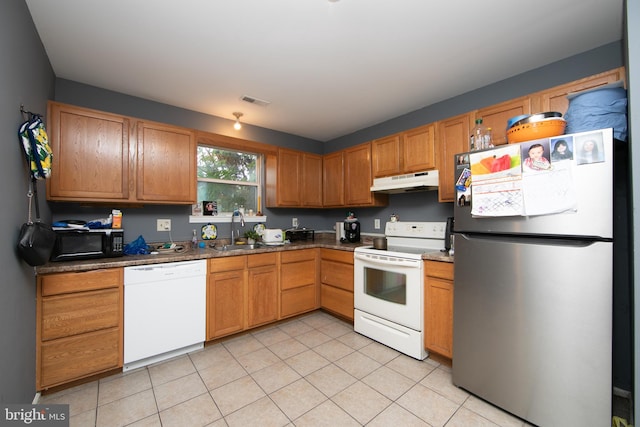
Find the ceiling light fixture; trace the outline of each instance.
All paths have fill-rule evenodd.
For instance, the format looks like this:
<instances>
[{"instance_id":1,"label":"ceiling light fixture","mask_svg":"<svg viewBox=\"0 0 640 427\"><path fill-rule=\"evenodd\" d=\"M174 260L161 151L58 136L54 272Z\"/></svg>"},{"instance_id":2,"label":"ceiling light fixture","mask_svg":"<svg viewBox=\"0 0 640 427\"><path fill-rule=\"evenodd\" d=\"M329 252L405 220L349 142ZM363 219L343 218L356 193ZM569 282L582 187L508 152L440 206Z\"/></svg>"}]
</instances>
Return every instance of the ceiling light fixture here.
<instances>
[{"instance_id":1,"label":"ceiling light fixture","mask_svg":"<svg viewBox=\"0 0 640 427\"><path fill-rule=\"evenodd\" d=\"M239 130L242 128L242 124L240 122L240 117L244 116L243 115L243 113L239 112L234 112L233 114L236 118L236 120L233 126L235 130Z\"/></svg>"}]
</instances>

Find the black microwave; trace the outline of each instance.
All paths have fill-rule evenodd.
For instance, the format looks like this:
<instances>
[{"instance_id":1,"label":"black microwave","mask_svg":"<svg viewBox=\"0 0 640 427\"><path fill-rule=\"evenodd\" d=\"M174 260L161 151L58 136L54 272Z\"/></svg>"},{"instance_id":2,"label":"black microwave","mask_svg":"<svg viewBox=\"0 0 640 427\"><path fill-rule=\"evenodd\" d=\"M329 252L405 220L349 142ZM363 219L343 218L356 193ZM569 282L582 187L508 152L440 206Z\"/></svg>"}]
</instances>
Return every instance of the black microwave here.
<instances>
[{"instance_id":1,"label":"black microwave","mask_svg":"<svg viewBox=\"0 0 640 427\"><path fill-rule=\"evenodd\" d=\"M56 240L51 257L51 261L69 261L74 260L123 256L124 242L124 229L54 229L56 236Z\"/></svg>"}]
</instances>

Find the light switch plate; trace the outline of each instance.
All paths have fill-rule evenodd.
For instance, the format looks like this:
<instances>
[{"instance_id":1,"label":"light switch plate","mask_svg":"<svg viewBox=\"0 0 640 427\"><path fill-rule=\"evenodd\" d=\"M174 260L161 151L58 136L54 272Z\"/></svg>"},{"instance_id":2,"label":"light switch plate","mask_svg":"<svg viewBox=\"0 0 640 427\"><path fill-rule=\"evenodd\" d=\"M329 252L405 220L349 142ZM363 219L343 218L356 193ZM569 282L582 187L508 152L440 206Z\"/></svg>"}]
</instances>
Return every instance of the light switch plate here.
<instances>
[{"instance_id":1,"label":"light switch plate","mask_svg":"<svg viewBox=\"0 0 640 427\"><path fill-rule=\"evenodd\" d=\"M380 229L380 219L374 219L374 229Z\"/></svg>"}]
</instances>

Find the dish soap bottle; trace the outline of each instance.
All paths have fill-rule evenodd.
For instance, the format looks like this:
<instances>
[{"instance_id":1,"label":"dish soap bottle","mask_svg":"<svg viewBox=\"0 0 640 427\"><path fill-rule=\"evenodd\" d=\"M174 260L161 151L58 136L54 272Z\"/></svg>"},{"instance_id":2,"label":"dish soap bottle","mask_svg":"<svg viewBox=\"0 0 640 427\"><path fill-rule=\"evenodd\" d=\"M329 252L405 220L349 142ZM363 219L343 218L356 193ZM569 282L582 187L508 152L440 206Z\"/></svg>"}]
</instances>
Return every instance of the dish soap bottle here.
<instances>
[{"instance_id":1,"label":"dish soap bottle","mask_svg":"<svg viewBox=\"0 0 640 427\"><path fill-rule=\"evenodd\" d=\"M196 249L198 246L198 241L197 234L195 229L193 229L192 234L192 238L191 243L192 249Z\"/></svg>"},{"instance_id":2,"label":"dish soap bottle","mask_svg":"<svg viewBox=\"0 0 640 427\"><path fill-rule=\"evenodd\" d=\"M482 124L484 119L480 118L476 119L474 128L472 130L470 138L470 151L480 150L494 147L491 141L491 130Z\"/></svg>"}]
</instances>

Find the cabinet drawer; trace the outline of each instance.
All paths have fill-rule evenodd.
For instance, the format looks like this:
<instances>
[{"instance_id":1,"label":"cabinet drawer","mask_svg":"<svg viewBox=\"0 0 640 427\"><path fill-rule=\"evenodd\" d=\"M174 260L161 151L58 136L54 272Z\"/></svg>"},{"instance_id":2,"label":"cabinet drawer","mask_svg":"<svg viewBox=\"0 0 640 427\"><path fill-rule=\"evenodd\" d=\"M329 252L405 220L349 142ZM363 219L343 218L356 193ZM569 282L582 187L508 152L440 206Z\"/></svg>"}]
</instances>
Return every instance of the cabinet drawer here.
<instances>
[{"instance_id":1,"label":"cabinet drawer","mask_svg":"<svg viewBox=\"0 0 640 427\"><path fill-rule=\"evenodd\" d=\"M281 297L281 317L284 317L312 310L316 308L316 289L315 285L306 286L292 289L282 292Z\"/></svg>"},{"instance_id":2,"label":"cabinet drawer","mask_svg":"<svg viewBox=\"0 0 640 427\"><path fill-rule=\"evenodd\" d=\"M281 265L281 290L284 290L309 285L315 285L316 281L316 271L315 260L311 260L307 261L304 261Z\"/></svg>"},{"instance_id":3,"label":"cabinet drawer","mask_svg":"<svg viewBox=\"0 0 640 427\"><path fill-rule=\"evenodd\" d=\"M226 271L243 270L246 268L247 260L247 255L243 256L239 256L223 257L210 259L208 267L209 273L221 272Z\"/></svg>"},{"instance_id":4,"label":"cabinet drawer","mask_svg":"<svg viewBox=\"0 0 640 427\"><path fill-rule=\"evenodd\" d=\"M73 337L50 341L42 344L39 361L39 389L45 388L67 382L112 369L120 367L122 350L119 327L107 330L94 332Z\"/></svg>"},{"instance_id":5,"label":"cabinet drawer","mask_svg":"<svg viewBox=\"0 0 640 427\"><path fill-rule=\"evenodd\" d=\"M271 265L275 266L277 262L277 253L273 252L272 253L254 254L248 256L247 261L249 269L250 268L261 266L271 266Z\"/></svg>"},{"instance_id":6,"label":"cabinet drawer","mask_svg":"<svg viewBox=\"0 0 640 427\"><path fill-rule=\"evenodd\" d=\"M330 260L349 264L353 265L354 259L354 252L350 251L346 251L329 249L321 249L321 259L326 260Z\"/></svg>"},{"instance_id":7,"label":"cabinet drawer","mask_svg":"<svg viewBox=\"0 0 640 427\"><path fill-rule=\"evenodd\" d=\"M321 283L331 285L343 289L350 292L353 292L354 277L354 269L353 264L347 264L323 259L321 262Z\"/></svg>"},{"instance_id":8,"label":"cabinet drawer","mask_svg":"<svg viewBox=\"0 0 640 427\"><path fill-rule=\"evenodd\" d=\"M123 268L109 269L95 270L83 272L53 274L38 276L41 281L42 289L41 296L47 296L75 292L109 288L112 287L120 287L123 283Z\"/></svg>"},{"instance_id":9,"label":"cabinet drawer","mask_svg":"<svg viewBox=\"0 0 640 427\"><path fill-rule=\"evenodd\" d=\"M321 287L321 307L341 315L352 320L354 319L354 297L352 292L345 291L345 290L322 284Z\"/></svg>"},{"instance_id":10,"label":"cabinet drawer","mask_svg":"<svg viewBox=\"0 0 640 427\"><path fill-rule=\"evenodd\" d=\"M316 256L316 249L305 249L303 250L283 251L281 254L281 264L292 263L307 260L315 260Z\"/></svg>"},{"instance_id":11,"label":"cabinet drawer","mask_svg":"<svg viewBox=\"0 0 640 427\"><path fill-rule=\"evenodd\" d=\"M116 289L103 290L56 296L43 298L41 318L41 340L45 341L118 326L120 321L120 291Z\"/></svg>"},{"instance_id":12,"label":"cabinet drawer","mask_svg":"<svg viewBox=\"0 0 640 427\"><path fill-rule=\"evenodd\" d=\"M454 267L453 263L446 262L432 261L425 261L425 275L431 277L436 277L445 279L449 280L453 280L454 276L453 267Z\"/></svg>"}]
</instances>

